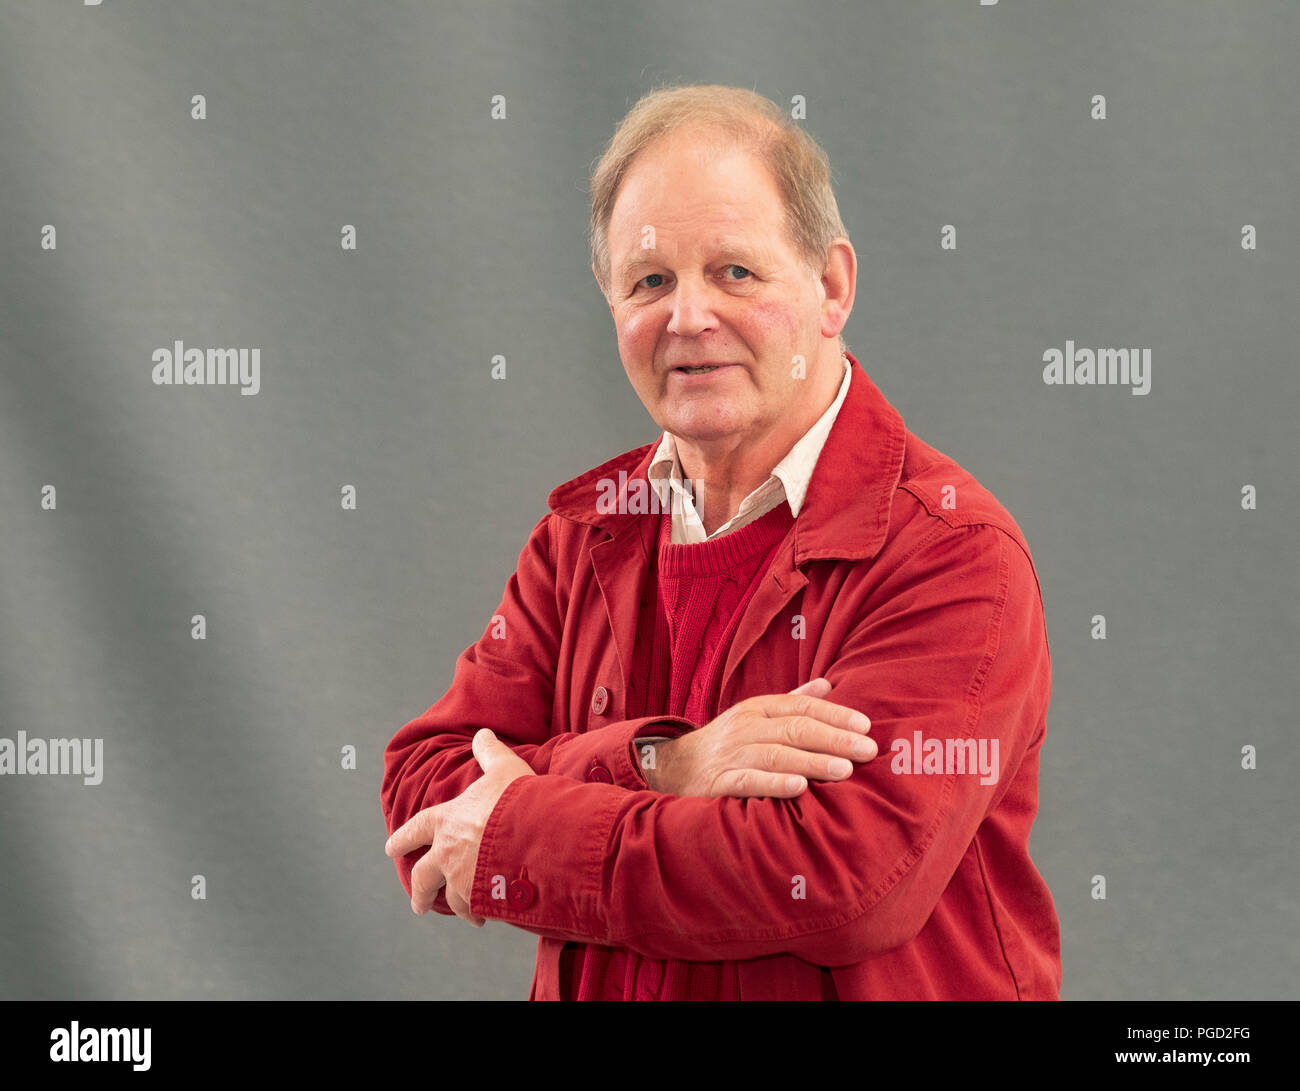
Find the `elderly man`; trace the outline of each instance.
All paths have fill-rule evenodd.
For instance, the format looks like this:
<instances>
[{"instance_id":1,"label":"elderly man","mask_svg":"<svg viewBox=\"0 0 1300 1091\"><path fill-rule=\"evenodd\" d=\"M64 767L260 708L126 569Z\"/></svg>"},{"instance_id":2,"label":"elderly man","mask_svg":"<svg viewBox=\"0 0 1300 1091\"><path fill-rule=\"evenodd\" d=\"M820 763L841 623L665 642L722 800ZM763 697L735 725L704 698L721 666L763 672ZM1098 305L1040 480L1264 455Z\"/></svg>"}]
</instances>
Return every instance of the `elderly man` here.
<instances>
[{"instance_id":1,"label":"elderly man","mask_svg":"<svg viewBox=\"0 0 1300 1091\"><path fill-rule=\"evenodd\" d=\"M839 218L824 152L772 103L743 89L689 86L650 93L625 117L592 177L592 268L610 308L627 377L664 435L553 490L484 636L460 656L450 691L390 741L381 795L392 855L414 910L504 921L541 936L531 996L537 999L1056 999L1060 988L1059 931L1050 893L1027 853L1050 690L1049 650L1035 570L1020 529L993 496L951 459L916 438L847 351L840 336L854 301L857 259Z\"/></svg>"}]
</instances>

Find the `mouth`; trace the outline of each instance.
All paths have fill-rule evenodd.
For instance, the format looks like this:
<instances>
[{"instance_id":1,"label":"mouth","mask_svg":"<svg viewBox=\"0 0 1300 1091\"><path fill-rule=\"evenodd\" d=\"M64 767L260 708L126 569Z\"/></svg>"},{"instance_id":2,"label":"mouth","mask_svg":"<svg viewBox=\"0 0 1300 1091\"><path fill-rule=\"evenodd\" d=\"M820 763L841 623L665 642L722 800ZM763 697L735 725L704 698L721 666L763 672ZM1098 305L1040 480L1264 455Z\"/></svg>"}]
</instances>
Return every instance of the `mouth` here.
<instances>
[{"instance_id":1,"label":"mouth","mask_svg":"<svg viewBox=\"0 0 1300 1091\"><path fill-rule=\"evenodd\" d=\"M683 365L672 368L672 373L683 375L704 375L733 365L725 364L707 364L703 365Z\"/></svg>"}]
</instances>

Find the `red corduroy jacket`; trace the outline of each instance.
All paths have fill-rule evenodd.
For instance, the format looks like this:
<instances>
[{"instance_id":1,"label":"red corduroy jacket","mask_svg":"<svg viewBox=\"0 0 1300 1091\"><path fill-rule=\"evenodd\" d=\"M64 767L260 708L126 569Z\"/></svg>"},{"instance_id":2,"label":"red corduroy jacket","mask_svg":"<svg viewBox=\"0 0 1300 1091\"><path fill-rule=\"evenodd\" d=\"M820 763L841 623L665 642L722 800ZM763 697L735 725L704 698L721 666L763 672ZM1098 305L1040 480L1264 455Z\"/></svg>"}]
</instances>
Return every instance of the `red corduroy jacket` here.
<instances>
[{"instance_id":1,"label":"red corduroy jacket","mask_svg":"<svg viewBox=\"0 0 1300 1091\"><path fill-rule=\"evenodd\" d=\"M1036 573L1023 534L995 498L954 461L916 438L853 357L850 390L815 467L804 506L740 621L722 676L721 708L755 695L787 692L820 675L834 685L828 699L867 713L880 754L842 782L813 782L796 800L681 797L649 791L636 759L635 737L672 736L703 726L661 715L626 719L638 606L660 519L635 503L656 444L625 453L553 490L485 636L459 656L451 689L425 713L399 730L386 750L381 799L389 833L419 811L457 796L482 774L470 751L474 732L489 727L540 775L513 780L493 809L481 843L470 904L475 915L516 925L541 936L531 998L559 999L559 958L565 941L622 946L652 957L736 961L742 999L823 999L825 967L840 999L1057 999L1060 986L1059 928L1052 899L1028 852L1051 683L1049 648ZM406 891L422 849L395 861ZM623 470L625 504L604 510ZM451 914L441 893L434 908Z\"/></svg>"}]
</instances>

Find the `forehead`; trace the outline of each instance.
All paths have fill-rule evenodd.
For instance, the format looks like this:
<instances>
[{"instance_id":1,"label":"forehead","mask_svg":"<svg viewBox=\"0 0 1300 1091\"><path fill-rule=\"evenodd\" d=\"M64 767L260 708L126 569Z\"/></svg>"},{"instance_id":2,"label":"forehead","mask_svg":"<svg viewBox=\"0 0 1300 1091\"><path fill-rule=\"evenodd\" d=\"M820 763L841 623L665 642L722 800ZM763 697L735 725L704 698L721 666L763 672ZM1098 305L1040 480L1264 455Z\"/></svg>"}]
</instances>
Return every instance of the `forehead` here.
<instances>
[{"instance_id":1,"label":"forehead","mask_svg":"<svg viewBox=\"0 0 1300 1091\"><path fill-rule=\"evenodd\" d=\"M698 132L662 137L636 156L620 185L610 217L609 233L611 246L639 246L646 226L674 236L690 236L696 241L727 245L783 232L786 212L782 196L766 165L747 149L731 147Z\"/></svg>"}]
</instances>

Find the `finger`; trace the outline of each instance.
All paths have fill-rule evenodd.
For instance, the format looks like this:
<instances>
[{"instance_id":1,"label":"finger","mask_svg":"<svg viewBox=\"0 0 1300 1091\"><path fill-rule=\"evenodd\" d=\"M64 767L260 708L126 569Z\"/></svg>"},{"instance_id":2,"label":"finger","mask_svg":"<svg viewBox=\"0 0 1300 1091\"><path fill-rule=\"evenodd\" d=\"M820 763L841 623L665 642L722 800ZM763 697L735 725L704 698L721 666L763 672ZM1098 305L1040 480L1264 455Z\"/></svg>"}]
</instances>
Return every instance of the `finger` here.
<instances>
[{"instance_id":1,"label":"finger","mask_svg":"<svg viewBox=\"0 0 1300 1091\"><path fill-rule=\"evenodd\" d=\"M806 694L823 698L827 696L832 688L830 682L824 678L815 678L791 691L790 695Z\"/></svg>"},{"instance_id":2,"label":"finger","mask_svg":"<svg viewBox=\"0 0 1300 1091\"><path fill-rule=\"evenodd\" d=\"M533 769L506 744L496 737L490 729L484 728L477 732L472 741L472 750L475 758L486 775L490 766L506 763L506 772L513 772L517 775L533 773Z\"/></svg>"},{"instance_id":3,"label":"finger","mask_svg":"<svg viewBox=\"0 0 1300 1091\"><path fill-rule=\"evenodd\" d=\"M449 906L457 916L468 921L478 927L482 927L483 919L475 916L471 911L469 902L447 886L446 891L446 899Z\"/></svg>"},{"instance_id":4,"label":"finger","mask_svg":"<svg viewBox=\"0 0 1300 1091\"><path fill-rule=\"evenodd\" d=\"M734 760L735 767L756 769L771 773L804 777L809 780L836 781L848 779L854 772L854 757L775 743L745 746L736 752ZM848 746L863 737L837 732L844 741L840 746Z\"/></svg>"},{"instance_id":5,"label":"finger","mask_svg":"<svg viewBox=\"0 0 1300 1091\"><path fill-rule=\"evenodd\" d=\"M413 912L419 915L430 910L439 890L446 886L446 877L441 869L439 861L431 850L413 868L411 874L411 904ZM452 893L448 888L445 894L450 905Z\"/></svg>"},{"instance_id":6,"label":"finger","mask_svg":"<svg viewBox=\"0 0 1300 1091\"><path fill-rule=\"evenodd\" d=\"M791 716L759 721L767 726L767 736L761 739L753 738L750 743L780 743L793 750L815 756L818 763L813 771L803 766L787 770L783 766L780 771L796 772L824 779L828 772L832 779L839 779L836 769L843 769L839 762L862 762L874 760L878 753L878 745L869 735L852 730L831 726L820 720L801 716ZM750 761L744 763L763 766L763 762Z\"/></svg>"},{"instance_id":7,"label":"finger","mask_svg":"<svg viewBox=\"0 0 1300 1091\"><path fill-rule=\"evenodd\" d=\"M474 734L472 742L472 751L481 768L486 772L491 761L498 756L498 749L505 748L490 729L484 728Z\"/></svg>"},{"instance_id":8,"label":"finger","mask_svg":"<svg viewBox=\"0 0 1300 1091\"><path fill-rule=\"evenodd\" d=\"M437 808L427 808L418 813L391 834L385 845L385 852L391 857L402 856L422 846L431 844L433 839L432 832L436 820L431 813Z\"/></svg>"},{"instance_id":9,"label":"finger","mask_svg":"<svg viewBox=\"0 0 1300 1091\"><path fill-rule=\"evenodd\" d=\"M806 694L790 694L776 697L778 703L764 705L764 712L769 716L798 715L817 720L837 728L864 733L870 731L871 721L865 714L849 706Z\"/></svg>"},{"instance_id":10,"label":"finger","mask_svg":"<svg viewBox=\"0 0 1300 1091\"><path fill-rule=\"evenodd\" d=\"M749 798L754 797L777 798L794 798L806 790L808 782L805 777L755 768L729 770L719 775L707 793L713 797Z\"/></svg>"}]
</instances>

